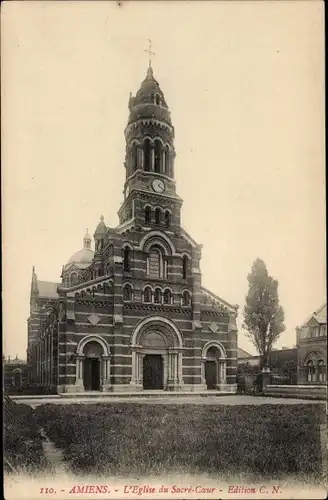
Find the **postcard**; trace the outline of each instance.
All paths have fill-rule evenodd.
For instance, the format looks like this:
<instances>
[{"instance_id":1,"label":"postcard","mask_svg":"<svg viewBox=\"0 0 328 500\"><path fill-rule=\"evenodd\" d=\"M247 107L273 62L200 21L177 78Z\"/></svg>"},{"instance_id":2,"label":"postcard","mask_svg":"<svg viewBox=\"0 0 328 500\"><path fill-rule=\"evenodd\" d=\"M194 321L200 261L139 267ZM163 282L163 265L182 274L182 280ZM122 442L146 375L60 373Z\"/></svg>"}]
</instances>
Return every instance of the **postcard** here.
<instances>
[{"instance_id":1,"label":"postcard","mask_svg":"<svg viewBox=\"0 0 328 500\"><path fill-rule=\"evenodd\" d=\"M327 322L325 240L324 4L315 1L171 1L141 1L3 2L1 11L3 323L4 495L7 500L132 499L264 499L327 498Z\"/></svg>"}]
</instances>

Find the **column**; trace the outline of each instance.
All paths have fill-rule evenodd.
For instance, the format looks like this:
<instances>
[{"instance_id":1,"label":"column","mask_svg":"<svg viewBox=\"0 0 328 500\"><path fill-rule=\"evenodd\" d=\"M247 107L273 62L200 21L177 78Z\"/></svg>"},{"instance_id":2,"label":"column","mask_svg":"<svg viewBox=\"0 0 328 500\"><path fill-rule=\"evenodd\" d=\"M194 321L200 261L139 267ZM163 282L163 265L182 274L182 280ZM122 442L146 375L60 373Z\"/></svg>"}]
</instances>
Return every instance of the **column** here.
<instances>
[{"instance_id":1,"label":"column","mask_svg":"<svg viewBox=\"0 0 328 500\"><path fill-rule=\"evenodd\" d=\"M179 379L179 375L178 371L179 367L178 360L178 355L177 353L173 353L172 358L172 376L173 382L174 384L178 384Z\"/></svg>"},{"instance_id":2,"label":"column","mask_svg":"<svg viewBox=\"0 0 328 500\"><path fill-rule=\"evenodd\" d=\"M226 384L226 361L224 360L220 362L221 371L220 384Z\"/></svg>"},{"instance_id":3,"label":"column","mask_svg":"<svg viewBox=\"0 0 328 500\"><path fill-rule=\"evenodd\" d=\"M137 379L136 364L136 352L134 351L132 351L132 371L131 384L136 384Z\"/></svg>"},{"instance_id":4,"label":"column","mask_svg":"<svg viewBox=\"0 0 328 500\"><path fill-rule=\"evenodd\" d=\"M140 147L139 150L139 168L143 169L144 167L144 151L142 147Z\"/></svg>"},{"instance_id":5,"label":"column","mask_svg":"<svg viewBox=\"0 0 328 500\"><path fill-rule=\"evenodd\" d=\"M164 172L162 173L167 174L166 167L166 151L164 150L162 150L161 159L161 172Z\"/></svg>"},{"instance_id":6,"label":"column","mask_svg":"<svg viewBox=\"0 0 328 500\"><path fill-rule=\"evenodd\" d=\"M150 171L154 171L155 157L155 151L153 145L151 145L150 148Z\"/></svg>"},{"instance_id":7,"label":"column","mask_svg":"<svg viewBox=\"0 0 328 500\"><path fill-rule=\"evenodd\" d=\"M182 352L179 352L177 356L178 366L178 377L177 381L179 385L181 385L183 384L182 367Z\"/></svg>"},{"instance_id":8,"label":"column","mask_svg":"<svg viewBox=\"0 0 328 500\"><path fill-rule=\"evenodd\" d=\"M143 384L143 357L145 356L140 353L137 353L137 357L138 375L138 384L144 385Z\"/></svg>"},{"instance_id":9,"label":"column","mask_svg":"<svg viewBox=\"0 0 328 500\"><path fill-rule=\"evenodd\" d=\"M79 387L81 389L79 390L84 390L83 387L83 356L79 355L81 356L76 356L76 380L75 385Z\"/></svg>"},{"instance_id":10,"label":"column","mask_svg":"<svg viewBox=\"0 0 328 500\"><path fill-rule=\"evenodd\" d=\"M110 357L108 356L102 356L102 381L101 385L102 391L106 391L110 389Z\"/></svg>"},{"instance_id":11,"label":"column","mask_svg":"<svg viewBox=\"0 0 328 500\"><path fill-rule=\"evenodd\" d=\"M168 358L168 367L167 380L167 384L169 385L173 382L172 369L172 353L169 352L168 355L167 360Z\"/></svg>"}]
</instances>

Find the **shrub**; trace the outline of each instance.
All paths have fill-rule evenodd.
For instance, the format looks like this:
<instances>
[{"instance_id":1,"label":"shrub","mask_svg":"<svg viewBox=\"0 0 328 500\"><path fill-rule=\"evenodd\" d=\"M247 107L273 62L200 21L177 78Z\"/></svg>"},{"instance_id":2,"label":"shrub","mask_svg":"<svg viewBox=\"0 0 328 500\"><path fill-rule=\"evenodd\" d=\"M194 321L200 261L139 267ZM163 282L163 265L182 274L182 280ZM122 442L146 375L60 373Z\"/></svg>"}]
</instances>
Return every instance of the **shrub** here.
<instances>
[{"instance_id":1,"label":"shrub","mask_svg":"<svg viewBox=\"0 0 328 500\"><path fill-rule=\"evenodd\" d=\"M11 408L12 416L6 415L5 420L4 445L4 456L16 470L23 471L31 473L37 470L43 470L48 465L43 453L42 438L37 422L34 416L32 408L26 405L13 403ZM5 469L7 473L12 471L8 468L8 464L5 459Z\"/></svg>"}]
</instances>

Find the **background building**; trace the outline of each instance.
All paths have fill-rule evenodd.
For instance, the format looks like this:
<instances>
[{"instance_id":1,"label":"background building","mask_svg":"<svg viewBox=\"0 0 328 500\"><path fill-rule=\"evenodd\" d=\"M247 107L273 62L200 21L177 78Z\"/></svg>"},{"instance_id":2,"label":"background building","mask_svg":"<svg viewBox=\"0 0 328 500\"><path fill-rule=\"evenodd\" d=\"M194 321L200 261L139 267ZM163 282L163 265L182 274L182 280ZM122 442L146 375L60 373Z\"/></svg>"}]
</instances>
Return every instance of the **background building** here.
<instances>
[{"instance_id":1,"label":"background building","mask_svg":"<svg viewBox=\"0 0 328 500\"><path fill-rule=\"evenodd\" d=\"M7 358L3 356L3 387L9 392L17 393L24 390L28 386L29 370L29 366L25 360L20 360L17 356L14 358L7 357Z\"/></svg>"},{"instance_id":2,"label":"background building","mask_svg":"<svg viewBox=\"0 0 328 500\"><path fill-rule=\"evenodd\" d=\"M287 384L297 384L297 350L296 346L292 348L284 347L281 349L272 349L269 356L269 365L271 373L271 383L278 384L276 383ZM257 376L260 372L260 355L251 356L245 351L238 350L238 375L241 376L244 374Z\"/></svg>"},{"instance_id":3,"label":"background building","mask_svg":"<svg viewBox=\"0 0 328 500\"><path fill-rule=\"evenodd\" d=\"M202 286L200 264L202 247L181 226L181 212L182 200L177 193L174 171L175 166L174 129L164 95L149 66L147 75L135 97L130 94L128 123L125 129L126 143L124 201L118 212L119 224L116 228L108 228L102 216L94 234L95 252L91 248L91 238L88 234L84 237L83 248L72 256L62 270L60 283L39 282L33 268L28 329L28 359L32 365L32 381L60 392L77 392L93 390L132 391L151 389L198 391L213 389L232 392L236 391L237 333L236 321L238 306L230 304Z\"/></svg>"},{"instance_id":4,"label":"background building","mask_svg":"<svg viewBox=\"0 0 328 500\"><path fill-rule=\"evenodd\" d=\"M302 326L296 329L298 352L298 384L326 384L327 378L327 304L324 304L307 319Z\"/></svg>"}]
</instances>

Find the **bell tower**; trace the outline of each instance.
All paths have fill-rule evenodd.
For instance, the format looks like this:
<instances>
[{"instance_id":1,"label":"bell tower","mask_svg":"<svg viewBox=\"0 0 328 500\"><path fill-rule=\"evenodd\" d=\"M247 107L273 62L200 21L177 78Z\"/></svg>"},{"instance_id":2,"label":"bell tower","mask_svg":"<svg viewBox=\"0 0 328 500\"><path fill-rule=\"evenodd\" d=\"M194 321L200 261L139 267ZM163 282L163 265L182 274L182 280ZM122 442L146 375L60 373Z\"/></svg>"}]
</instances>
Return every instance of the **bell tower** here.
<instances>
[{"instance_id":1,"label":"bell tower","mask_svg":"<svg viewBox=\"0 0 328 500\"><path fill-rule=\"evenodd\" d=\"M125 163L126 177L124 188L124 201L118 213L120 225L130 220L134 220L135 226L147 229L155 228L176 232L180 224L180 212L182 200L176 193L176 188L174 176L174 161L175 157L174 140L174 128L172 124L170 112L163 93L154 76L150 60L146 76L135 96L130 95L129 102L129 114L128 123L125 129L126 149Z\"/></svg>"}]
</instances>

